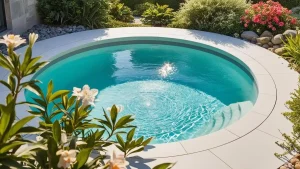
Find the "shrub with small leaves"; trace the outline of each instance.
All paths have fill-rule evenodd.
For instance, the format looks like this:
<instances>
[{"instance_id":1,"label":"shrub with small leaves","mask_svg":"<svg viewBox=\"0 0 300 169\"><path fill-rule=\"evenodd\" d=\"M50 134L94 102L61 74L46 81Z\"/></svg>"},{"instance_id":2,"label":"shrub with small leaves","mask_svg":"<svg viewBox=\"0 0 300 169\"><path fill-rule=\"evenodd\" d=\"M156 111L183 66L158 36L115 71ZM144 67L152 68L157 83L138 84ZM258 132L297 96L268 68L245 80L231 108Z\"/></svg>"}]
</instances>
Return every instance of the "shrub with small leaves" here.
<instances>
[{"instance_id":1,"label":"shrub with small leaves","mask_svg":"<svg viewBox=\"0 0 300 169\"><path fill-rule=\"evenodd\" d=\"M110 8L110 16L111 14L114 18L115 19L119 21L126 22L132 22L134 20L133 13L130 8L126 6L122 3L119 2L119 0L116 0L112 2Z\"/></svg>"},{"instance_id":2,"label":"shrub with small leaves","mask_svg":"<svg viewBox=\"0 0 300 169\"><path fill-rule=\"evenodd\" d=\"M171 22L174 17L173 9L171 7L170 9L168 5L162 5L156 4L156 5L148 9L142 14L142 18L141 21L145 24L156 26L165 26L171 23Z\"/></svg>"}]
</instances>

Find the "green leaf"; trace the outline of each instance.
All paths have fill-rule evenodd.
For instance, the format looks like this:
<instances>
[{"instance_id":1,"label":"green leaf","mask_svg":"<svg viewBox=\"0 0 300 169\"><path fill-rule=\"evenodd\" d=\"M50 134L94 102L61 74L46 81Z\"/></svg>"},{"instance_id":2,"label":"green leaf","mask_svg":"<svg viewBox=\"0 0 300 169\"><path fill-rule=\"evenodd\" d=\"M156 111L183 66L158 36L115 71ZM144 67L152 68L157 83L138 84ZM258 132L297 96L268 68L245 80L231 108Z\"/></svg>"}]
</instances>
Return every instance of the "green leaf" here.
<instances>
[{"instance_id":1,"label":"green leaf","mask_svg":"<svg viewBox=\"0 0 300 169\"><path fill-rule=\"evenodd\" d=\"M59 91L58 91L54 93L51 95L49 100L50 102L61 97L61 96L66 95L69 93L69 90L61 90Z\"/></svg>"},{"instance_id":2,"label":"green leaf","mask_svg":"<svg viewBox=\"0 0 300 169\"><path fill-rule=\"evenodd\" d=\"M24 127L23 127L16 133L21 134L38 134L44 132L44 130L31 126L26 126Z\"/></svg>"},{"instance_id":3,"label":"green leaf","mask_svg":"<svg viewBox=\"0 0 300 169\"><path fill-rule=\"evenodd\" d=\"M13 91L13 93L16 87L16 81L14 77L14 75L10 74L8 77L8 83L11 87L11 91Z\"/></svg>"},{"instance_id":4,"label":"green leaf","mask_svg":"<svg viewBox=\"0 0 300 169\"><path fill-rule=\"evenodd\" d=\"M144 139L143 135L142 137L141 137L136 141L136 145L138 145L142 144L142 143Z\"/></svg>"},{"instance_id":5,"label":"green leaf","mask_svg":"<svg viewBox=\"0 0 300 169\"><path fill-rule=\"evenodd\" d=\"M59 144L61 140L61 128L59 122L56 120L53 125L52 129L53 135L53 137L57 144Z\"/></svg>"},{"instance_id":6,"label":"green leaf","mask_svg":"<svg viewBox=\"0 0 300 169\"><path fill-rule=\"evenodd\" d=\"M11 91L12 90L10 85L6 82L2 80L0 80L0 83L4 85L6 87Z\"/></svg>"},{"instance_id":7,"label":"green leaf","mask_svg":"<svg viewBox=\"0 0 300 169\"><path fill-rule=\"evenodd\" d=\"M4 105L0 106L0 115L1 113L0 120L0 142L4 136L5 131L10 128L8 128L8 127L11 120L11 116L14 115L10 112L15 110L14 109L12 106L8 107L9 106L2 106Z\"/></svg>"},{"instance_id":8,"label":"green leaf","mask_svg":"<svg viewBox=\"0 0 300 169\"><path fill-rule=\"evenodd\" d=\"M144 147L139 147L139 148L127 154L127 155L135 153L140 152L144 150Z\"/></svg>"},{"instance_id":9,"label":"green leaf","mask_svg":"<svg viewBox=\"0 0 300 169\"><path fill-rule=\"evenodd\" d=\"M0 149L0 154L6 153L11 150L26 143L27 142L19 141L12 141L14 142L9 142L5 144L2 145Z\"/></svg>"},{"instance_id":10,"label":"green leaf","mask_svg":"<svg viewBox=\"0 0 300 169\"><path fill-rule=\"evenodd\" d=\"M81 168L87 161L89 157L92 150L92 148L85 148L87 149L82 149L79 154L78 154L76 158L77 162L78 163L76 163L74 168L77 169Z\"/></svg>"},{"instance_id":11,"label":"green leaf","mask_svg":"<svg viewBox=\"0 0 300 169\"><path fill-rule=\"evenodd\" d=\"M110 114L113 125L115 124L117 117L118 111L116 105L113 105L111 109Z\"/></svg>"},{"instance_id":12,"label":"green leaf","mask_svg":"<svg viewBox=\"0 0 300 169\"><path fill-rule=\"evenodd\" d=\"M125 147L125 144L123 138L118 134L117 133L116 137L119 144L123 147Z\"/></svg>"},{"instance_id":13,"label":"green leaf","mask_svg":"<svg viewBox=\"0 0 300 169\"><path fill-rule=\"evenodd\" d=\"M48 83L47 90L47 100L50 101L50 98L52 94L53 90L53 81L52 80Z\"/></svg>"},{"instance_id":14,"label":"green leaf","mask_svg":"<svg viewBox=\"0 0 300 169\"><path fill-rule=\"evenodd\" d=\"M56 154L56 153L58 150L57 144L55 140L53 139L55 138L49 137L47 142L48 146L48 155L49 161L51 164L52 168L56 169L57 167L57 163L58 165L59 158Z\"/></svg>"},{"instance_id":15,"label":"green leaf","mask_svg":"<svg viewBox=\"0 0 300 169\"><path fill-rule=\"evenodd\" d=\"M176 164L174 163L164 163L159 165L158 165L153 168L154 169L170 169Z\"/></svg>"},{"instance_id":16,"label":"green leaf","mask_svg":"<svg viewBox=\"0 0 300 169\"><path fill-rule=\"evenodd\" d=\"M131 141L132 140L135 133L135 128L134 128L130 130L127 135L127 141Z\"/></svg>"},{"instance_id":17,"label":"green leaf","mask_svg":"<svg viewBox=\"0 0 300 169\"><path fill-rule=\"evenodd\" d=\"M30 91L38 96L43 97L43 94L40 88L40 87L35 84L30 84L25 87L24 88Z\"/></svg>"},{"instance_id":18,"label":"green leaf","mask_svg":"<svg viewBox=\"0 0 300 169\"><path fill-rule=\"evenodd\" d=\"M24 73L23 73L26 69L31 59L32 55L32 49L29 45L29 47L27 47L24 58L23 62L21 66L21 70L24 76Z\"/></svg>"},{"instance_id":19,"label":"green leaf","mask_svg":"<svg viewBox=\"0 0 300 169\"><path fill-rule=\"evenodd\" d=\"M26 169L20 162L12 158L5 158L5 159L0 161L0 164L2 164L0 167L2 169L9 169L13 168L18 169ZM6 165L7 167L7 168L5 167Z\"/></svg>"},{"instance_id":20,"label":"green leaf","mask_svg":"<svg viewBox=\"0 0 300 169\"><path fill-rule=\"evenodd\" d=\"M115 126L116 129L123 127L124 125L134 120L130 118L133 117L131 115L127 115L119 119Z\"/></svg>"},{"instance_id":21,"label":"green leaf","mask_svg":"<svg viewBox=\"0 0 300 169\"><path fill-rule=\"evenodd\" d=\"M27 117L26 117L22 119L17 122L11 127L9 131L4 137L3 141L6 142L6 141L17 133L18 133L19 130L26 124L34 118L36 117L34 116L29 116Z\"/></svg>"},{"instance_id":22,"label":"green leaf","mask_svg":"<svg viewBox=\"0 0 300 169\"><path fill-rule=\"evenodd\" d=\"M151 137L149 138L142 143L143 146L146 146L147 145L152 141L153 137Z\"/></svg>"}]
</instances>

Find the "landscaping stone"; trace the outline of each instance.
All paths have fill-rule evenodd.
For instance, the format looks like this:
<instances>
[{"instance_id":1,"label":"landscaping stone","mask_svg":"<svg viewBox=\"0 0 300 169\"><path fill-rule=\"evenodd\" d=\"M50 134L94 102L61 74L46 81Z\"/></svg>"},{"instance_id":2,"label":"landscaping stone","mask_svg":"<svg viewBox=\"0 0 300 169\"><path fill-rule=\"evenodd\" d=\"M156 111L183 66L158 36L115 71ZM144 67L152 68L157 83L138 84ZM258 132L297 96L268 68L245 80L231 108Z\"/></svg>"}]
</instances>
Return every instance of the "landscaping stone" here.
<instances>
[{"instance_id":1,"label":"landscaping stone","mask_svg":"<svg viewBox=\"0 0 300 169\"><path fill-rule=\"evenodd\" d=\"M270 42L271 38L269 37L259 37L261 38L257 38L257 42L263 44L268 44Z\"/></svg>"},{"instance_id":2,"label":"landscaping stone","mask_svg":"<svg viewBox=\"0 0 300 169\"><path fill-rule=\"evenodd\" d=\"M274 45L272 44L274 43L270 42L268 44L270 47Z\"/></svg>"},{"instance_id":3,"label":"landscaping stone","mask_svg":"<svg viewBox=\"0 0 300 169\"><path fill-rule=\"evenodd\" d=\"M269 45L267 44L265 44L261 47L268 49L269 47Z\"/></svg>"},{"instance_id":4,"label":"landscaping stone","mask_svg":"<svg viewBox=\"0 0 300 169\"><path fill-rule=\"evenodd\" d=\"M295 37L297 33L297 31L295 30L286 30L283 34L283 36L287 37L290 36Z\"/></svg>"},{"instance_id":5,"label":"landscaping stone","mask_svg":"<svg viewBox=\"0 0 300 169\"><path fill-rule=\"evenodd\" d=\"M283 55L281 54L285 53L285 49L282 47L280 48L275 49L275 51L274 52L278 55Z\"/></svg>"},{"instance_id":6,"label":"landscaping stone","mask_svg":"<svg viewBox=\"0 0 300 169\"><path fill-rule=\"evenodd\" d=\"M274 52L275 49L273 48L268 48L269 51Z\"/></svg>"},{"instance_id":7,"label":"landscaping stone","mask_svg":"<svg viewBox=\"0 0 300 169\"><path fill-rule=\"evenodd\" d=\"M241 34L241 38L251 41L253 38L258 38L259 37L255 32L251 31L245 31Z\"/></svg>"},{"instance_id":8,"label":"landscaping stone","mask_svg":"<svg viewBox=\"0 0 300 169\"><path fill-rule=\"evenodd\" d=\"M276 49L282 47L278 45L274 45L273 48Z\"/></svg>"},{"instance_id":9,"label":"landscaping stone","mask_svg":"<svg viewBox=\"0 0 300 169\"><path fill-rule=\"evenodd\" d=\"M257 44L255 43L257 43L257 39L258 38L254 37L251 39L251 43Z\"/></svg>"},{"instance_id":10,"label":"landscaping stone","mask_svg":"<svg viewBox=\"0 0 300 169\"><path fill-rule=\"evenodd\" d=\"M284 38L283 34L279 34L277 35L276 35L272 38L271 42L276 45L281 44L283 39L284 39Z\"/></svg>"},{"instance_id":11,"label":"landscaping stone","mask_svg":"<svg viewBox=\"0 0 300 169\"><path fill-rule=\"evenodd\" d=\"M256 43L256 45L261 46L264 44L258 43Z\"/></svg>"},{"instance_id":12,"label":"landscaping stone","mask_svg":"<svg viewBox=\"0 0 300 169\"><path fill-rule=\"evenodd\" d=\"M260 37L271 37L272 39L273 35L272 33L268 31L264 31L261 35Z\"/></svg>"}]
</instances>

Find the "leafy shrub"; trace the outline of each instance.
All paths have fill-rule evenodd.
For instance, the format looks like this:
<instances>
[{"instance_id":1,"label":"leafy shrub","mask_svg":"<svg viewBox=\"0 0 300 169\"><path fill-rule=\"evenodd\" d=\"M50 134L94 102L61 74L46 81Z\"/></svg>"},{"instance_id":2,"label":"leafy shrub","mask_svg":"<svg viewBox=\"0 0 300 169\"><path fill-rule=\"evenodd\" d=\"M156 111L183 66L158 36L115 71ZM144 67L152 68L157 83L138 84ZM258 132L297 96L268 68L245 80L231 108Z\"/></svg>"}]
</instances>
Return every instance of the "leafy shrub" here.
<instances>
[{"instance_id":1,"label":"leafy shrub","mask_svg":"<svg viewBox=\"0 0 300 169\"><path fill-rule=\"evenodd\" d=\"M298 89L294 91L295 92L291 94L291 100L287 101L286 105L290 110L290 112L286 112L282 114L288 119L288 120L292 122L293 126L293 131L291 135L285 134L286 133L283 134L284 140L284 142L282 143L276 142L279 146L285 150L285 152L280 154L276 153L274 154L278 157L281 157L286 155L288 154L292 154L299 153L300 151L300 86L298 83ZM298 56L299 58L299 54L298 52ZM299 47L299 42L298 45Z\"/></svg>"},{"instance_id":2,"label":"leafy shrub","mask_svg":"<svg viewBox=\"0 0 300 169\"><path fill-rule=\"evenodd\" d=\"M292 8L300 5L300 0L274 0L275 2L279 2L283 6L289 9L293 9ZM251 0L252 3L257 3L261 1L265 2L269 0Z\"/></svg>"},{"instance_id":3,"label":"leafy shrub","mask_svg":"<svg viewBox=\"0 0 300 169\"><path fill-rule=\"evenodd\" d=\"M286 52L284 53L282 57L286 59L289 63L291 68L292 68L299 72L300 70L300 34L297 34L296 37L287 37L287 42L284 42L284 48Z\"/></svg>"},{"instance_id":4,"label":"leafy shrub","mask_svg":"<svg viewBox=\"0 0 300 169\"><path fill-rule=\"evenodd\" d=\"M241 17L241 20L245 28L248 29L259 32L266 30L272 31L278 33L280 33L296 24L297 20L290 15L291 11L286 8L282 7L280 3L270 0L265 3L264 2L260 2L256 4L250 5L252 6L245 10L245 14Z\"/></svg>"},{"instance_id":5,"label":"leafy shrub","mask_svg":"<svg viewBox=\"0 0 300 169\"><path fill-rule=\"evenodd\" d=\"M174 17L173 9L171 7L170 9L168 5L162 5L156 4L156 5L148 9L143 13L141 21L145 24L147 24L157 26L163 26L167 25L171 22Z\"/></svg>"},{"instance_id":6,"label":"leafy shrub","mask_svg":"<svg viewBox=\"0 0 300 169\"><path fill-rule=\"evenodd\" d=\"M187 0L176 14L174 21L170 26L174 27L194 29L199 30L213 32L222 34L231 35L241 32L242 28L240 24L240 18L244 11L248 6L244 0L225 0L227 1L221 0Z\"/></svg>"},{"instance_id":7,"label":"leafy shrub","mask_svg":"<svg viewBox=\"0 0 300 169\"><path fill-rule=\"evenodd\" d=\"M119 3L119 0L117 0L112 3L111 2L110 13L114 18L114 19L124 22L132 22L134 19L133 14L130 8L126 6L122 3Z\"/></svg>"},{"instance_id":8,"label":"leafy shrub","mask_svg":"<svg viewBox=\"0 0 300 169\"><path fill-rule=\"evenodd\" d=\"M37 0L37 9L42 21L47 24L63 25L68 24L76 24L85 26L93 28L100 28L105 27L105 23L107 22L108 16L109 5L107 0Z\"/></svg>"},{"instance_id":9,"label":"leafy shrub","mask_svg":"<svg viewBox=\"0 0 300 169\"><path fill-rule=\"evenodd\" d=\"M136 140L134 136L136 127L130 123L135 120L132 115L120 116L123 107L114 105L106 111L103 109L103 118L98 119L89 117L93 103L98 92L98 89L90 89L86 84L82 89L74 87L72 95L66 90L53 91L55 85L50 81L45 92L38 86L39 80L34 80L26 81L24 78L32 75L49 62L38 62L42 57L32 57L32 51L34 44L38 37L36 34L29 34L29 44L24 57L20 57L13 49L26 41L18 36L10 35L3 38L0 42L6 44L8 48L8 56L5 56L0 53L0 66L10 72L9 77L7 81L1 80L0 84L4 85L8 89L9 93L6 97L5 103L0 103L0 168L28 168L33 169L40 168L44 169L48 168L55 169L85 169L108 168L125 168L128 164L126 157L131 154L138 152L143 151L145 146L151 142L152 138L145 139L141 137ZM16 105L28 105L33 109L28 111L31 115L19 120L16 117ZM110 161L105 163L103 159L107 158L104 148L114 144L123 153L117 156L114 151ZM32 102L18 102L18 96L24 89L37 95ZM37 117L44 120L39 121L39 128L34 127L27 124L31 120ZM38 134L36 141L24 139L21 134ZM174 165L170 163L165 163L153 168L156 169L166 169L170 168ZM97 151L99 154L90 161L87 161L93 150ZM112 137L116 137L116 141L111 141ZM58 115L63 117L55 120ZM125 133L125 139L120 135ZM127 133L125 129L130 129Z\"/></svg>"},{"instance_id":10,"label":"leafy shrub","mask_svg":"<svg viewBox=\"0 0 300 169\"><path fill-rule=\"evenodd\" d=\"M106 0L84 0L84 2L81 9L82 11L82 12L80 16L78 16L79 20L78 24L81 24L90 28L102 28L107 26L108 19L108 15L109 11L108 12L109 5Z\"/></svg>"},{"instance_id":11,"label":"leafy shrub","mask_svg":"<svg viewBox=\"0 0 300 169\"><path fill-rule=\"evenodd\" d=\"M142 4L137 4L134 9L136 10L133 11L133 15L137 16L141 16L147 9L154 7L154 4L147 2Z\"/></svg>"}]
</instances>

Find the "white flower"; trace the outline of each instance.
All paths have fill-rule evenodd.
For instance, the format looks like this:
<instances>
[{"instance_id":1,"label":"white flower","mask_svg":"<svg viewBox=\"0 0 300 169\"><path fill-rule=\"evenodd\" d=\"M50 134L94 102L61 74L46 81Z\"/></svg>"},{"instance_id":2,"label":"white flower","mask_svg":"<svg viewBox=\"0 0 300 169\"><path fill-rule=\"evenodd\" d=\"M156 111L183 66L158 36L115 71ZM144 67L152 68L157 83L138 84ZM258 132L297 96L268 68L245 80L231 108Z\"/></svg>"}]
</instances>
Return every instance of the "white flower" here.
<instances>
[{"instance_id":1,"label":"white flower","mask_svg":"<svg viewBox=\"0 0 300 169\"><path fill-rule=\"evenodd\" d=\"M67 136L65 132L63 131L61 134L61 143L63 144L67 143Z\"/></svg>"},{"instance_id":2,"label":"white flower","mask_svg":"<svg viewBox=\"0 0 300 169\"><path fill-rule=\"evenodd\" d=\"M76 96L79 101L81 97L82 97L81 90L80 88L74 87L73 88L73 92L72 96Z\"/></svg>"},{"instance_id":3,"label":"white flower","mask_svg":"<svg viewBox=\"0 0 300 169\"><path fill-rule=\"evenodd\" d=\"M39 141L43 140L43 137L42 136L38 136L37 135L36 140Z\"/></svg>"},{"instance_id":4,"label":"white flower","mask_svg":"<svg viewBox=\"0 0 300 169\"><path fill-rule=\"evenodd\" d=\"M116 154L115 150L114 150L111 157L110 162L110 169L126 169L126 166L130 164L125 160L124 155L125 154L120 154L116 155Z\"/></svg>"},{"instance_id":5,"label":"white flower","mask_svg":"<svg viewBox=\"0 0 300 169\"><path fill-rule=\"evenodd\" d=\"M9 35L5 35L4 34L3 39L0 39L0 43L1 43L5 44L8 48L12 49L19 46L20 45L26 42L26 40L21 38L20 35L16 35L10 34Z\"/></svg>"},{"instance_id":6,"label":"white flower","mask_svg":"<svg viewBox=\"0 0 300 169\"><path fill-rule=\"evenodd\" d=\"M30 33L29 36L29 45L32 47L38 38L39 37L38 34L32 33Z\"/></svg>"},{"instance_id":7,"label":"white flower","mask_svg":"<svg viewBox=\"0 0 300 169\"><path fill-rule=\"evenodd\" d=\"M124 106L122 105L116 105L117 111L117 113L119 113L123 111L124 110ZM111 111L111 107L107 107L106 109L109 113Z\"/></svg>"},{"instance_id":8,"label":"white flower","mask_svg":"<svg viewBox=\"0 0 300 169\"><path fill-rule=\"evenodd\" d=\"M82 105L84 106L91 105L95 106L94 101L95 103L95 97L97 96L98 92L98 90L96 89L89 89L91 88L87 85L84 85L82 89L82 90L79 88L75 87L73 88L73 92L72 96L76 96L78 100L82 100Z\"/></svg>"},{"instance_id":9,"label":"white flower","mask_svg":"<svg viewBox=\"0 0 300 169\"><path fill-rule=\"evenodd\" d=\"M79 151L75 150L68 150L70 151L64 150L61 150L57 151L56 155L60 155L60 158L57 166L58 168L62 168L66 169L70 167L70 165L76 162L76 153Z\"/></svg>"}]
</instances>

